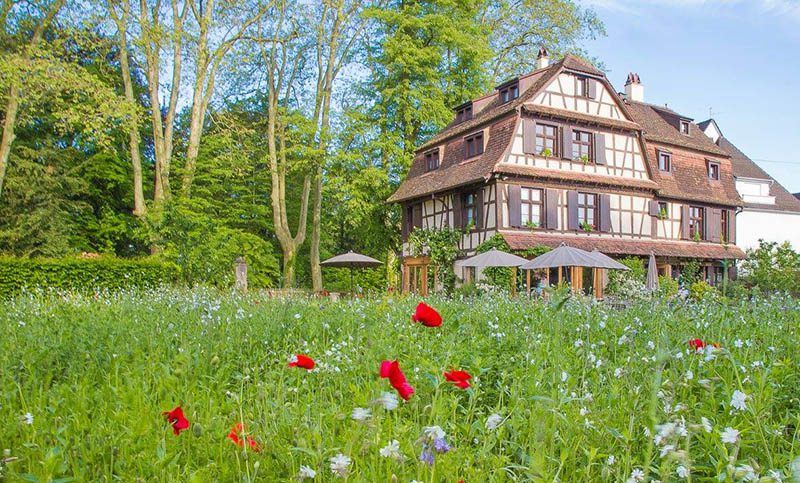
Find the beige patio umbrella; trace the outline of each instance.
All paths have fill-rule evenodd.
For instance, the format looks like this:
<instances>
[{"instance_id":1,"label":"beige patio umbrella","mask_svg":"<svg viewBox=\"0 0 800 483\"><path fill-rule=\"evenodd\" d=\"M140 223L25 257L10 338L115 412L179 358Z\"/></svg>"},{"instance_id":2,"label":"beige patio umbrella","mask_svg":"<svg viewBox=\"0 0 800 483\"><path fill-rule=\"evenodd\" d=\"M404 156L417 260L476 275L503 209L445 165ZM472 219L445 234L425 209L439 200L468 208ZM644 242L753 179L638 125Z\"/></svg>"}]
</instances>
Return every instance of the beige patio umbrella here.
<instances>
[{"instance_id":1,"label":"beige patio umbrella","mask_svg":"<svg viewBox=\"0 0 800 483\"><path fill-rule=\"evenodd\" d=\"M594 249L590 254L597 259L602 264L606 264L603 266L598 265L594 268L616 269L623 270L630 270L630 268L618 262L612 258Z\"/></svg>"},{"instance_id":2,"label":"beige patio umbrella","mask_svg":"<svg viewBox=\"0 0 800 483\"><path fill-rule=\"evenodd\" d=\"M596 269L611 269L630 270L626 266L597 251L590 252L573 247L568 246L562 243L559 247L540 256L520 266L520 268L528 270L537 269L569 267L584 267Z\"/></svg>"},{"instance_id":3,"label":"beige patio umbrella","mask_svg":"<svg viewBox=\"0 0 800 483\"><path fill-rule=\"evenodd\" d=\"M654 253L651 251L650 257L648 261L648 265L646 281L646 289L653 292L659 289L659 285L657 265Z\"/></svg>"},{"instance_id":4,"label":"beige patio umbrella","mask_svg":"<svg viewBox=\"0 0 800 483\"><path fill-rule=\"evenodd\" d=\"M516 293L516 283L517 267L522 264L527 262L528 260L522 257L493 248L488 251L466 259L462 262L462 266L479 268L492 267L512 267L512 295Z\"/></svg>"},{"instance_id":5,"label":"beige patio umbrella","mask_svg":"<svg viewBox=\"0 0 800 483\"><path fill-rule=\"evenodd\" d=\"M350 290L353 291L353 270L356 268L373 267L382 265L382 262L368 256L356 253L351 250L349 252L335 256L319 263L320 265L329 267L348 268L350 269Z\"/></svg>"}]
</instances>

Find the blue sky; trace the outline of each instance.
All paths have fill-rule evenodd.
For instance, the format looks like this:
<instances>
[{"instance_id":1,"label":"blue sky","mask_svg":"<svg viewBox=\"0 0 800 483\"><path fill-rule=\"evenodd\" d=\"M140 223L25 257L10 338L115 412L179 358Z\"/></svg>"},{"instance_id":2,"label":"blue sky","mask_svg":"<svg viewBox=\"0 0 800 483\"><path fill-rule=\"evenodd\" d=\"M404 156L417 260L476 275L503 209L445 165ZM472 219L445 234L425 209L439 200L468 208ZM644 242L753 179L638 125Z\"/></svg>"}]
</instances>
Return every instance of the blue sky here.
<instances>
[{"instance_id":1,"label":"blue sky","mask_svg":"<svg viewBox=\"0 0 800 483\"><path fill-rule=\"evenodd\" d=\"M592 7L606 24L607 36L587 43L585 49L605 63L607 75L618 91L622 91L629 71L638 72L645 88L645 101L655 104L664 104L698 122L709 118L709 108L725 136L792 192L800 192L800 0L584 0L584 4Z\"/></svg>"}]
</instances>

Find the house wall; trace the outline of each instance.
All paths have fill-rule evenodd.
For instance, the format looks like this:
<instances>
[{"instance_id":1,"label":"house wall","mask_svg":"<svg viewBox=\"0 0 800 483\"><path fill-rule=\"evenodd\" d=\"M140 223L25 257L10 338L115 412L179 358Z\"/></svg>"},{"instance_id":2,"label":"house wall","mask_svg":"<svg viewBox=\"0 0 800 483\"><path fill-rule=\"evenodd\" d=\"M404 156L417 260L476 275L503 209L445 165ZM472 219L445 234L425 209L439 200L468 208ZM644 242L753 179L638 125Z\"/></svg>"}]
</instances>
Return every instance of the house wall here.
<instances>
[{"instance_id":1,"label":"house wall","mask_svg":"<svg viewBox=\"0 0 800 483\"><path fill-rule=\"evenodd\" d=\"M574 125L574 129L589 131L605 138L605 154L606 164L602 165L591 162L585 163L579 160L564 159L561 155L548 157L526 154L523 147L526 124L519 122L510 149L502 162L518 165L557 170L644 180L650 179L645 163L642 156L639 142L634 134L596 127L591 128ZM546 124L554 125L565 124L562 122L537 118L533 116L536 120Z\"/></svg>"},{"instance_id":2,"label":"house wall","mask_svg":"<svg viewBox=\"0 0 800 483\"><path fill-rule=\"evenodd\" d=\"M746 208L736 216L737 224L737 237L736 244L743 249L756 248L759 244L759 239L771 242L783 243L785 241L789 241L795 250L800 249L800 213L782 212L774 212Z\"/></svg>"},{"instance_id":3,"label":"house wall","mask_svg":"<svg viewBox=\"0 0 800 483\"><path fill-rule=\"evenodd\" d=\"M576 75L562 72L541 92L533 98L532 102L536 104L559 109L563 109L611 119L621 120L625 118L618 106L613 94L608 91L603 83L590 79L596 83L597 95L595 99L591 99L576 96Z\"/></svg>"}]
</instances>

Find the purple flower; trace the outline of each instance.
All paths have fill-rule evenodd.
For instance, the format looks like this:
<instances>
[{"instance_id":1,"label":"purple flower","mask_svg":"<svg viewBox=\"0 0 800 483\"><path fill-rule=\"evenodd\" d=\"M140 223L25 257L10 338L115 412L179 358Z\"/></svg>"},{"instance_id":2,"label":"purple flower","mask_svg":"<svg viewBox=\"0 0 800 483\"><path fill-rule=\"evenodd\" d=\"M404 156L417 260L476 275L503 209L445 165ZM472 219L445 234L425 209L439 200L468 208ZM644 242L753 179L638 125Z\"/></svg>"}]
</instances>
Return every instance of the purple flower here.
<instances>
[{"instance_id":1,"label":"purple flower","mask_svg":"<svg viewBox=\"0 0 800 483\"><path fill-rule=\"evenodd\" d=\"M423 449L420 455L419 460L426 463L431 467L434 463L434 454L432 450L427 445L423 445Z\"/></svg>"},{"instance_id":2,"label":"purple flower","mask_svg":"<svg viewBox=\"0 0 800 483\"><path fill-rule=\"evenodd\" d=\"M434 448L437 452L441 453L445 453L449 451L451 449L449 445L447 443L444 438L436 438L434 441Z\"/></svg>"}]
</instances>

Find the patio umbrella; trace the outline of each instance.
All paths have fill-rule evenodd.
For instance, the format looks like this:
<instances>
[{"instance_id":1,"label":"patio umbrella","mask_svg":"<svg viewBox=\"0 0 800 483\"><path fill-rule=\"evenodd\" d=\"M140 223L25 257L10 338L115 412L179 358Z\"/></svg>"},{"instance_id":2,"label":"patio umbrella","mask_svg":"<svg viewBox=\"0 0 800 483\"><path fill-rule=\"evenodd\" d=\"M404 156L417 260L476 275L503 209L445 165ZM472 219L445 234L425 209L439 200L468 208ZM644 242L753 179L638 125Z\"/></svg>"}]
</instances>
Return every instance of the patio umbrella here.
<instances>
[{"instance_id":1,"label":"patio umbrella","mask_svg":"<svg viewBox=\"0 0 800 483\"><path fill-rule=\"evenodd\" d=\"M511 292L513 296L516 292L516 283L517 267L522 264L527 262L527 259L493 248L488 251L466 259L462 262L462 266L469 267L483 268L488 267L513 267Z\"/></svg>"},{"instance_id":2,"label":"patio umbrella","mask_svg":"<svg viewBox=\"0 0 800 483\"><path fill-rule=\"evenodd\" d=\"M321 265L329 267L346 268L350 268L350 287L351 293L353 288L353 268L375 267L383 264L384 263L368 256L356 253L352 251L338 255L319 263Z\"/></svg>"},{"instance_id":3,"label":"patio umbrella","mask_svg":"<svg viewBox=\"0 0 800 483\"><path fill-rule=\"evenodd\" d=\"M526 269L535 269L565 267L579 267L604 268L607 263L601 261L589 252L576 248L568 246L562 243L559 247L522 264L519 268Z\"/></svg>"},{"instance_id":4,"label":"patio umbrella","mask_svg":"<svg viewBox=\"0 0 800 483\"><path fill-rule=\"evenodd\" d=\"M655 256L652 251L648 262L648 266L646 282L646 286L647 290L654 291L658 290L659 286L658 274L656 261Z\"/></svg>"},{"instance_id":5,"label":"patio umbrella","mask_svg":"<svg viewBox=\"0 0 800 483\"><path fill-rule=\"evenodd\" d=\"M594 249L590 254L597 259L600 263L605 265L599 265L595 267L597 268L615 269L622 270L630 270L630 268L618 262L612 258Z\"/></svg>"}]
</instances>

